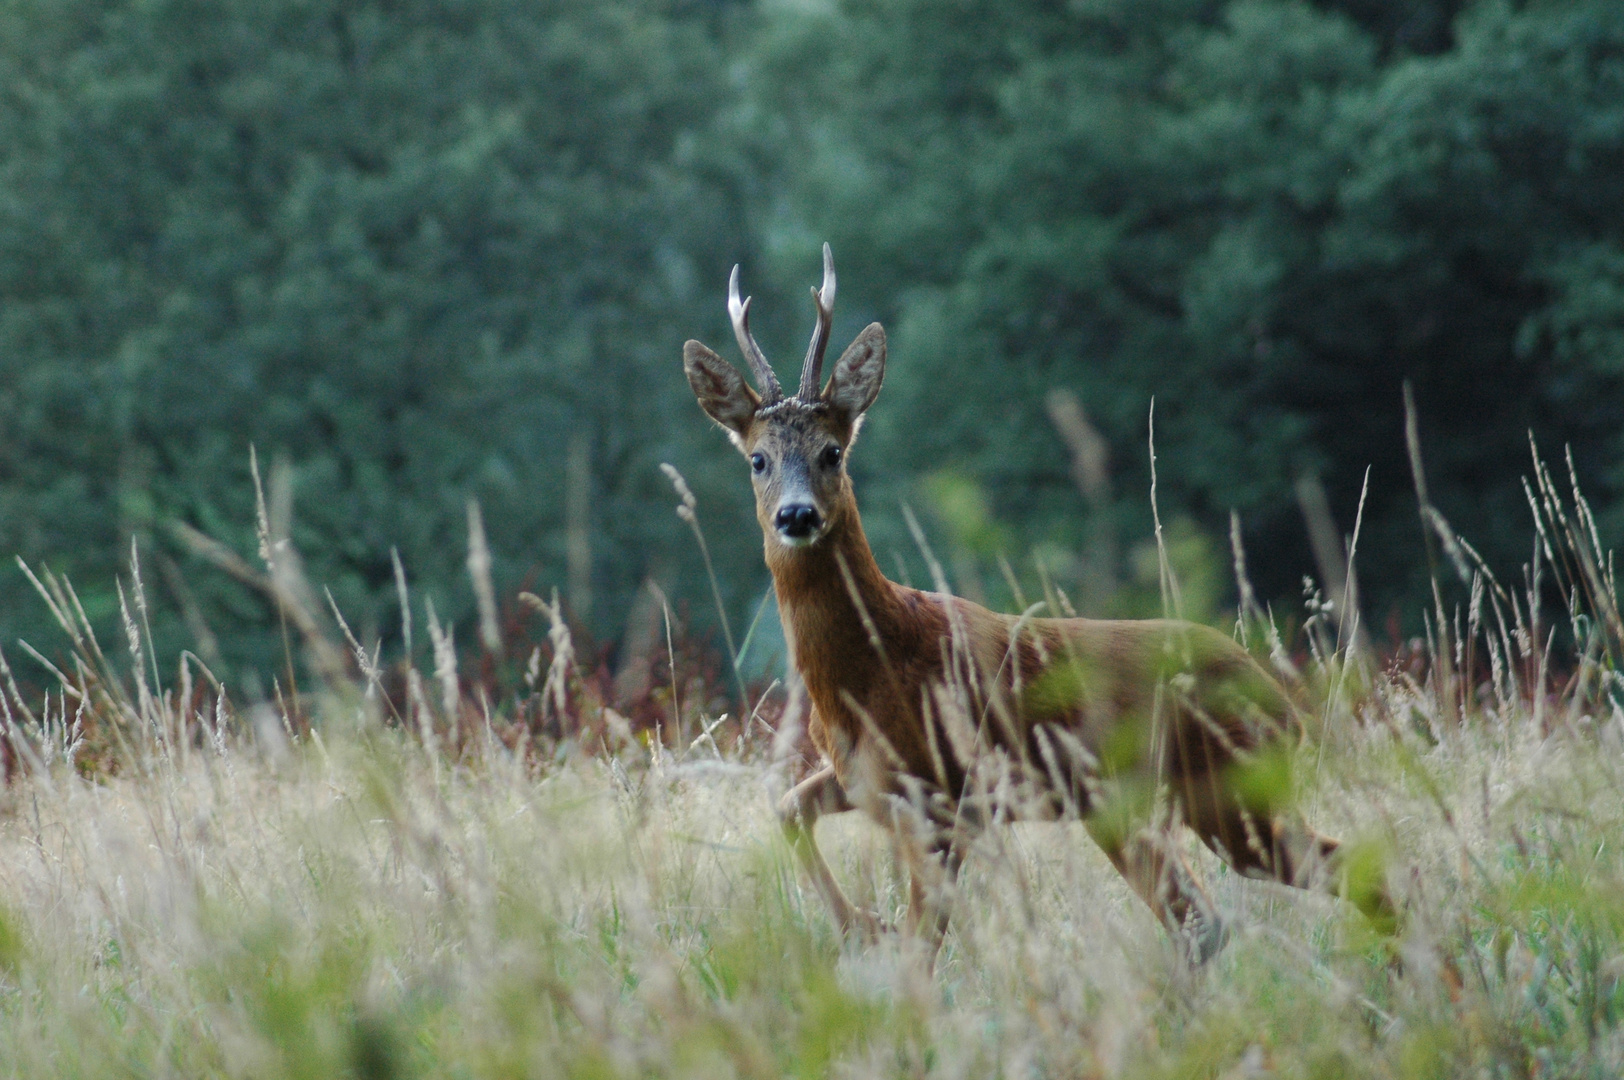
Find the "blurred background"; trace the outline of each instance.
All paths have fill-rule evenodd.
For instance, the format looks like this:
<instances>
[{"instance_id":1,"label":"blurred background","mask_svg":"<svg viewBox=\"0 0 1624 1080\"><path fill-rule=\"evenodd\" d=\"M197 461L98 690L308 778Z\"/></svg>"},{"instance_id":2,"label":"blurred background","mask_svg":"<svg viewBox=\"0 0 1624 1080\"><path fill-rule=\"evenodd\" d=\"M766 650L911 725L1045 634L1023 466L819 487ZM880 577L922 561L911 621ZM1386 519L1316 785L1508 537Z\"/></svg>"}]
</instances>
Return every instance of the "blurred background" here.
<instances>
[{"instance_id":1,"label":"blurred background","mask_svg":"<svg viewBox=\"0 0 1624 1080\"><path fill-rule=\"evenodd\" d=\"M1534 539L1524 492L1530 437L1558 464L1566 451L1608 538L1624 532L1624 18L1616 0L650 0L5 0L0 12L0 638L54 651L61 635L12 556L70 576L92 620L113 628L135 545L160 651L202 647L227 676L275 667L284 633L266 598L194 554L177 522L256 559L250 449L291 481L294 542L362 639L398 652L400 615L391 552L465 642L477 639L467 568L469 499L480 503L500 598L557 588L580 631L609 647L647 621L651 580L700 633L717 622L703 565L659 462L687 475L735 631L750 623L768 589L744 463L697 409L680 371L681 342L698 336L738 363L723 304L729 268L740 262L757 336L790 382L810 331L820 243L832 242L841 281L834 350L874 318L891 331L888 380L851 464L876 554L892 576L929 583L901 508L915 510L960 592L1006 608L1050 578L1087 614L1160 611L1150 520L1148 422L1154 396L1158 503L1189 615L1216 621L1235 606L1229 524L1235 512L1258 594L1285 620L1300 617L1304 585L1352 531L1369 469L1357 555L1365 615L1378 646L1419 629L1430 574L1405 439L1403 383L1412 384L1431 499L1503 580L1519 581Z\"/></svg>"}]
</instances>

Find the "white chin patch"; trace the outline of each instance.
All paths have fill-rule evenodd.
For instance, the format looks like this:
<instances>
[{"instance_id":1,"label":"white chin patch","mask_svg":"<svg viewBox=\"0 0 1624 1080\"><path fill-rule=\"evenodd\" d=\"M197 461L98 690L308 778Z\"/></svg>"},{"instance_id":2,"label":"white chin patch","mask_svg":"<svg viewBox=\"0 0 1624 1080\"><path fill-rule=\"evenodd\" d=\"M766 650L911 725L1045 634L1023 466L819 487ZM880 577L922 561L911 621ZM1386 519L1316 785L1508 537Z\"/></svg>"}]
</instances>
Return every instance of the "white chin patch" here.
<instances>
[{"instance_id":1,"label":"white chin patch","mask_svg":"<svg viewBox=\"0 0 1624 1080\"><path fill-rule=\"evenodd\" d=\"M815 530L805 536L795 537L790 536L780 531L775 530L774 534L781 545L790 548L804 548L812 545L822 536L822 530Z\"/></svg>"}]
</instances>

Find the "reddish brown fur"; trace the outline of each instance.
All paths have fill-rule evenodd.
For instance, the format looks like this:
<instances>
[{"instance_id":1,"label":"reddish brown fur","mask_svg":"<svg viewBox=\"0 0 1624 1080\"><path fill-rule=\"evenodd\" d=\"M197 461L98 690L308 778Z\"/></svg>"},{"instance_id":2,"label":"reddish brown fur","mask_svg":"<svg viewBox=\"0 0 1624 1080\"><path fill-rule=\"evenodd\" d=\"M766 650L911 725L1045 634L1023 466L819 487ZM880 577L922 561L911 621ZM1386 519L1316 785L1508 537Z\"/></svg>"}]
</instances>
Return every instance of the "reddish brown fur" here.
<instances>
[{"instance_id":1,"label":"reddish brown fur","mask_svg":"<svg viewBox=\"0 0 1624 1080\"><path fill-rule=\"evenodd\" d=\"M819 399L764 406L732 368L696 341L685 346L685 366L699 401L752 462L765 554L792 658L810 696L809 735L829 764L786 795L782 808L788 835L843 928L877 932L880 920L850 905L824 862L811 833L817 814L859 808L903 835L913 871L910 915L939 941L948 910L938 894L951 888L966 835L991 815L1079 813L1117 867L1170 929L1196 924L1195 953L1206 957L1221 940L1215 913L1166 832L1181 819L1242 872L1295 884L1334 880L1337 843L1308 829L1289 807L1237 787L1238 770L1296 725L1292 706L1280 687L1237 643L1209 628L1171 620L1016 619L958 598L900 586L884 578L866 540L843 456L883 378L885 335L876 323L846 350ZM809 538L788 535L777 518L789 504L812 508L819 523ZM1021 797L990 801L976 770L993 762ZM1133 793L1163 790L1165 814ZM1374 914L1391 915L1384 895L1365 906Z\"/></svg>"},{"instance_id":2,"label":"reddish brown fur","mask_svg":"<svg viewBox=\"0 0 1624 1080\"><path fill-rule=\"evenodd\" d=\"M965 768L939 730L934 753L923 704L932 688L953 681L944 664L956 616L983 691L972 698L979 712L1001 698L1006 722L986 722L984 747L1048 780L1033 734L1043 724L1075 732L1084 746L1098 756L1104 742L1126 724L1137 724L1147 742L1153 731L1159 663L1171 649L1189 651L1194 682L1187 705L1164 691L1163 715L1169 735L1162 762L1151 767L1151 747L1142 747L1144 768L1171 787L1182 816L1240 869L1298 883L1305 855L1330 856L1335 844L1287 821L1246 824L1224 774L1238 754L1254 750L1291 725L1291 706L1277 684L1231 640L1206 628L1169 621L1030 620L1021 630L1020 676L1031 687L1056 660L1081 661L1099 674L1080 699L1038 703L1014 694L1016 665L1004 662L1018 619L954 598L900 586L884 578L868 547L848 484L835 524L816 547L789 549L768 540L766 548L787 640L813 706L807 725L813 742L830 763L833 776L810 793L822 808L861 807L884 824L896 821L892 797L907 794L904 778L955 801L964 794ZM1132 836L1103 839L1108 853L1166 922L1180 926L1207 904L1188 868ZM1239 681L1263 693L1255 715L1195 707L1203 690ZM1081 783L1073 793L1077 810L1090 810L1088 792ZM1017 816L1027 807L1005 805L1002 812ZM933 843L944 855L949 838Z\"/></svg>"}]
</instances>

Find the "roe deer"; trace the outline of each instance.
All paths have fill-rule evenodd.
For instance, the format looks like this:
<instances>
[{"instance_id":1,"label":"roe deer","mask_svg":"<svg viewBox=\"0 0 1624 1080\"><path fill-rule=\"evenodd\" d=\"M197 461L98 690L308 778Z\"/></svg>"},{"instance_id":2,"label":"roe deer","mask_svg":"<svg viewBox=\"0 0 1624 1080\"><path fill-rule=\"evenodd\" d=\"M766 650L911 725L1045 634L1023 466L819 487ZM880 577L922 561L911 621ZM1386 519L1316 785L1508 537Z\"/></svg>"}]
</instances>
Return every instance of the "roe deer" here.
<instances>
[{"instance_id":1,"label":"roe deer","mask_svg":"<svg viewBox=\"0 0 1624 1080\"><path fill-rule=\"evenodd\" d=\"M993 818L1079 816L1110 859L1164 925L1203 961L1222 943L1223 929L1202 887L1172 842L1182 821L1241 873L1296 885L1349 886L1352 900L1376 922L1392 926L1393 909L1381 884L1343 881L1336 841L1312 831L1291 808L1268 753L1301 725L1286 692L1235 641L1210 628L1175 620L1114 621L1004 616L957 597L900 586L883 577L866 539L845 460L883 380L887 337L878 322L863 328L820 385L837 284L830 249L824 245L824 285L812 292L818 315L796 395L787 398L748 327L749 300L739 301L737 266L729 283L729 310L737 341L762 391L758 396L736 369L697 340L684 344L684 370L699 403L749 461L765 551L792 660L811 700L807 732L826 764L785 796L779 810L790 843L844 932L876 936L882 920L848 901L818 849L813 830L817 815L861 808L896 833L911 870L909 922L938 948L947 924L949 892L969 836Z\"/></svg>"}]
</instances>

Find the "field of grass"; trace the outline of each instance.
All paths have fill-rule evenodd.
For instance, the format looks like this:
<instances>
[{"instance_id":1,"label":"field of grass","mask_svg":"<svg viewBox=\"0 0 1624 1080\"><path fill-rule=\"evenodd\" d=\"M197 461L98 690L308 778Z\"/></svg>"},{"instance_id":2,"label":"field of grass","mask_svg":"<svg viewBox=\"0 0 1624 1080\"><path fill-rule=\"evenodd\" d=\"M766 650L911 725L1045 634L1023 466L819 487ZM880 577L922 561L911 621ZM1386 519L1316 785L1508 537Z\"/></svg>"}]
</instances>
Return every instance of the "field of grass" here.
<instances>
[{"instance_id":1,"label":"field of grass","mask_svg":"<svg viewBox=\"0 0 1624 1080\"><path fill-rule=\"evenodd\" d=\"M126 659L113 663L87 633L64 582L41 582L75 642L56 685L37 700L0 671L9 781L0 792L0 1074L11 1076L456 1077L1112 1077L1621 1076L1624 1066L1624 714L1614 705L1619 627L1609 576L1575 506L1544 522L1549 568L1569 608L1548 624L1522 599L1479 574L1471 608L1433 624L1430 645L1369 665L1308 633L1297 688L1316 718L1295 770L1310 821L1353 842L1406 907L1400 940L1379 940L1347 903L1240 878L1191 848L1235 933L1213 962L1192 969L1076 823L994 827L970 857L935 970L907 937L868 947L841 941L815 894L799 881L771 809L794 769L794 751L737 725L703 735L698 712L658 728L605 711L577 670L561 623L513 696L493 703L434 627L436 671L377 671L366 654L322 633L293 570L272 559L263 583L284 601L320 682L252 706L219 692L194 660L156 665L143 649L141 597L131 594ZM858 900L896 915L908 893L885 833L847 814L819 826L827 854ZM1554 656L1552 624L1579 643Z\"/></svg>"}]
</instances>

